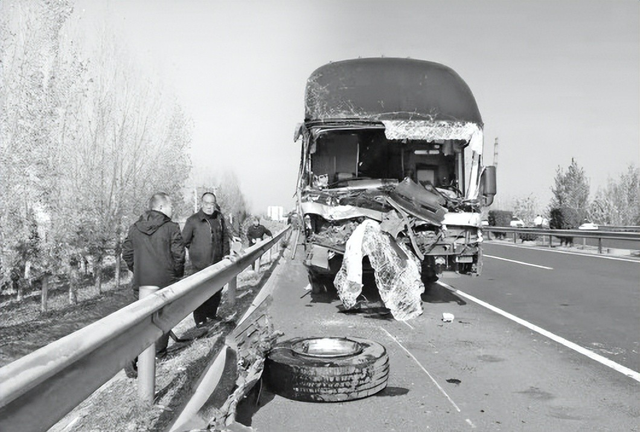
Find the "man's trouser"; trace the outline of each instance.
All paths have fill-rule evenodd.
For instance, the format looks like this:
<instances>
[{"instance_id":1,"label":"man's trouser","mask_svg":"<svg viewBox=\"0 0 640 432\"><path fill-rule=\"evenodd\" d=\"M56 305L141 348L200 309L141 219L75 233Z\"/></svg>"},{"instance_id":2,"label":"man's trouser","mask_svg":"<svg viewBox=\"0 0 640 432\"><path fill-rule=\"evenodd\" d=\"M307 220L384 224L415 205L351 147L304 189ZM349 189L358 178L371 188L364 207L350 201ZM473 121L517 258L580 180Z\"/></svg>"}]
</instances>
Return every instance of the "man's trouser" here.
<instances>
[{"instance_id":1,"label":"man's trouser","mask_svg":"<svg viewBox=\"0 0 640 432\"><path fill-rule=\"evenodd\" d=\"M219 306L221 301L222 291L219 291L207 300L200 306L194 310L193 314L194 320L196 324L203 323L205 322L207 318L212 319L216 319L217 310Z\"/></svg>"}]
</instances>

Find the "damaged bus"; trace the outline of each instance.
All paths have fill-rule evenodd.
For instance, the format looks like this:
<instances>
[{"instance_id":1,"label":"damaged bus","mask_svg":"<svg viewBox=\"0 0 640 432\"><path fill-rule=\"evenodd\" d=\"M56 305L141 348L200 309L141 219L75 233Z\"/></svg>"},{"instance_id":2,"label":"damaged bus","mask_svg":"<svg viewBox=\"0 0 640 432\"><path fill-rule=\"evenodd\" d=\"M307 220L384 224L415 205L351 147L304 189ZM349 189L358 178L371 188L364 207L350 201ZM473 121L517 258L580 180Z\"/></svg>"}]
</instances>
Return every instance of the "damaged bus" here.
<instances>
[{"instance_id":1,"label":"damaged bus","mask_svg":"<svg viewBox=\"0 0 640 432\"><path fill-rule=\"evenodd\" d=\"M481 212L484 206L490 205L496 192L494 167L482 166L483 124L473 93L457 73L442 64L412 59L386 58L363 58L329 63L312 72L306 85L304 122L296 128L295 141L301 140L302 148L297 191L298 208L304 233L305 261L314 291L328 282L339 282L341 269L348 279L356 280L365 271L373 269L377 285L392 283L407 261L415 263L422 282L431 282L445 274L479 275L482 268L482 250ZM390 260L399 262L397 270L382 269ZM345 268L345 260L350 257L355 268Z\"/></svg>"}]
</instances>

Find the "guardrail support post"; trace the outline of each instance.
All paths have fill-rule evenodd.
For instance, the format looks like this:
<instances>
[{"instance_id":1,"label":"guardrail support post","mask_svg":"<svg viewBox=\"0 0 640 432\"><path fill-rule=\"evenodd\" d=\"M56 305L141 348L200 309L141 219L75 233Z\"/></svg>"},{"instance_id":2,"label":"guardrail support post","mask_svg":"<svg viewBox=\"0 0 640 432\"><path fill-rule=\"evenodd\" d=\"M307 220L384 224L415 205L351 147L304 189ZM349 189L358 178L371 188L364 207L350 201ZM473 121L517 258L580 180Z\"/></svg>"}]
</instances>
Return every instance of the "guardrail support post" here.
<instances>
[{"instance_id":1,"label":"guardrail support post","mask_svg":"<svg viewBox=\"0 0 640 432\"><path fill-rule=\"evenodd\" d=\"M156 365L155 361L156 349L156 342L154 342L138 356L138 395L141 400L149 403L153 403L155 392L155 371ZM159 288L155 286L141 286L139 289L139 298L142 299L156 292Z\"/></svg>"},{"instance_id":2,"label":"guardrail support post","mask_svg":"<svg viewBox=\"0 0 640 432\"><path fill-rule=\"evenodd\" d=\"M517 234L515 231L513 234L513 241L515 245L517 242Z\"/></svg>"},{"instance_id":3,"label":"guardrail support post","mask_svg":"<svg viewBox=\"0 0 640 432\"><path fill-rule=\"evenodd\" d=\"M602 251L602 238L598 238L598 253L600 254L604 253Z\"/></svg>"},{"instance_id":4,"label":"guardrail support post","mask_svg":"<svg viewBox=\"0 0 640 432\"><path fill-rule=\"evenodd\" d=\"M550 235L549 236L549 247L551 250L552 246L552 237L554 236Z\"/></svg>"},{"instance_id":5,"label":"guardrail support post","mask_svg":"<svg viewBox=\"0 0 640 432\"><path fill-rule=\"evenodd\" d=\"M235 306L236 299L237 283L237 276L232 278L229 282L227 286L227 300L229 304L231 307Z\"/></svg>"},{"instance_id":6,"label":"guardrail support post","mask_svg":"<svg viewBox=\"0 0 640 432\"><path fill-rule=\"evenodd\" d=\"M254 271L257 272L260 270L261 261L261 257L258 257L254 262L253 268L254 266Z\"/></svg>"}]
</instances>

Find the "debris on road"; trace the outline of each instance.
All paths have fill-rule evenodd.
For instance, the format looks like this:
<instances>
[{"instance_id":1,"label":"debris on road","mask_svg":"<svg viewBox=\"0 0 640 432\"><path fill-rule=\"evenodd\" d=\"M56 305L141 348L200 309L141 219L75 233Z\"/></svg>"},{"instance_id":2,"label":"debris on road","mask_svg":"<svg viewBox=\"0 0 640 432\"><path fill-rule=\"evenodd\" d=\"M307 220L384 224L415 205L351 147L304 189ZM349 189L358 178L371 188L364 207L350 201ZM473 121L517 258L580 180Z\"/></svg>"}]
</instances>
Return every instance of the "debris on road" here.
<instances>
[{"instance_id":1,"label":"debris on road","mask_svg":"<svg viewBox=\"0 0 640 432\"><path fill-rule=\"evenodd\" d=\"M453 314L449 313L443 313L442 316L442 321L445 322L452 322L454 319L455 318Z\"/></svg>"}]
</instances>

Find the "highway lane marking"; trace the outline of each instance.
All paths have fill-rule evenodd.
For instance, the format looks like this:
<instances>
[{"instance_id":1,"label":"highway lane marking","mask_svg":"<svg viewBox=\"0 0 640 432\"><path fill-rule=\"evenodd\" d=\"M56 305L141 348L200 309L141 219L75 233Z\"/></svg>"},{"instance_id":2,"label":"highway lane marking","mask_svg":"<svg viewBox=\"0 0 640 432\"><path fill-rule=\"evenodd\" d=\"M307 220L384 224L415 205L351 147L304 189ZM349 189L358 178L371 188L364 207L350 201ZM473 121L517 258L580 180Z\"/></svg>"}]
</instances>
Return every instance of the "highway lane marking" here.
<instances>
[{"instance_id":1,"label":"highway lane marking","mask_svg":"<svg viewBox=\"0 0 640 432\"><path fill-rule=\"evenodd\" d=\"M409 327L410 329L414 330L414 327L412 326L407 322L403 320L404 321L400 321Z\"/></svg>"},{"instance_id":2,"label":"highway lane marking","mask_svg":"<svg viewBox=\"0 0 640 432\"><path fill-rule=\"evenodd\" d=\"M406 348L392 335L384 328L380 326L381 331L382 330L402 348L418 365L427 375L440 391L449 401L458 412L461 412L460 408L457 405L451 398L426 369L410 351Z\"/></svg>"},{"instance_id":3,"label":"highway lane marking","mask_svg":"<svg viewBox=\"0 0 640 432\"><path fill-rule=\"evenodd\" d=\"M552 333L542 328L479 299L463 292L445 283L438 281L436 283L458 295L474 302L490 310L530 329L566 347L586 356L591 359L619 372L639 382L640 382L640 373L617 363L605 357L595 353L579 345Z\"/></svg>"},{"instance_id":4,"label":"highway lane marking","mask_svg":"<svg viewBox=\"0 0 640 432\"><path fill-rule=\"evenodd\" d=\"M640 260L626 258L607 256L596 254L592 254L577 252L555 250L541 247L529 247L512 244L507 244L488 242L486 244L518 248L523 249L535 250L565 254L596 258L635 263L640 263Z\"/></svg>"},{"instance_id":5,"label":"highway lane marking","mask_svg":"<svg viewBox=\"0 0 640 432\"><path fill-rule=\"evenodd\" d=\"M483 254L483 257L486 257L505 261L534 267L539 268L550 270L554 270L553 269L552 267L543 266L524 262L513 260L508 259L490 255Z\"/></svg>"}]
</instances>

